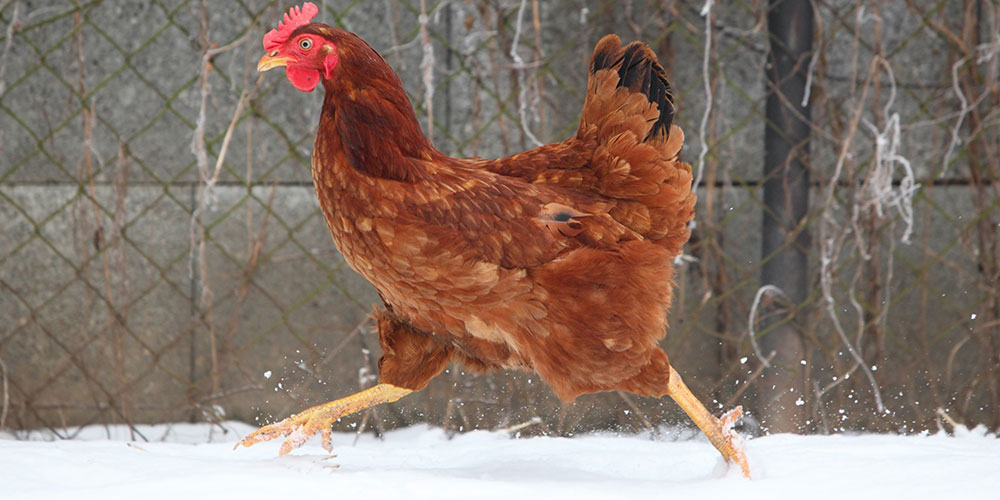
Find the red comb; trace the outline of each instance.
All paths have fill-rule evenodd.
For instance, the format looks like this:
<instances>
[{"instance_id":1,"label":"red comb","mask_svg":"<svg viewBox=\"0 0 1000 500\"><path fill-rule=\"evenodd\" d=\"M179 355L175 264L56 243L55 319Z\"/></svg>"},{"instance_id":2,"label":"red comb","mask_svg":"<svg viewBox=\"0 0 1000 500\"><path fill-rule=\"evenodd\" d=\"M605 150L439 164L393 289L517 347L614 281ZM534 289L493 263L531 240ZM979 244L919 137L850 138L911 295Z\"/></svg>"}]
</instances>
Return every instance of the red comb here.
<instances>
[{"instance_id":1,"label":"red comb","mask_svg":"<svg viewBox=\"0 0 1000 500\"><path fill-rule=\"evenodd\" d=\"M273 29L266 34L263 39L263 45L266 51L270 52L279 48L297 28L309 24L312 19L318 14L319 10L317 6L311 2L307 2L300 7L293 7L283 16L283 20L279 21L277 29Z\"/></svg>"}]
</instances>

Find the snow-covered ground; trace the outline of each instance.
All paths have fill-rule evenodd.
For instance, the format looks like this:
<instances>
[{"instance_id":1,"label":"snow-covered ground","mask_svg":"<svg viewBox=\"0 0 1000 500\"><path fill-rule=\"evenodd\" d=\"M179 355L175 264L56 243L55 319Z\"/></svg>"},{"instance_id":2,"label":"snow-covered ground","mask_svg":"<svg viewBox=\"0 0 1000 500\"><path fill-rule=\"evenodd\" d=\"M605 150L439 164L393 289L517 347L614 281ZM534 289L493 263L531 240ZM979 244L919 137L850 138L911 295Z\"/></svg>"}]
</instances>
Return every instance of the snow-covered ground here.
<instances>
[{"instance_id":1,"label":"snow-covered ground","mask_svg":"<svg viewBox=\"0 0 1000 500\"><path fill-rule=\"evenodd\" d=\"M315 440L285 457L276 457L279 441L233 451L233 442L253 428L242 423L226 423L229 433L204 425L143 426L139 429L149 441L130 441L127 429L85 428L75 440L45 440L43 434L24 441L0 434L0 499L127 498L289 498L300 495L321 498L432 498L577 499L588 498L815 499L992 499L1000 496L1000 438L977 431L963 431L958 437L875 435L797 436L776 434L746 442L754 481L743 480L735 470L727 470L707 440L683 431L654 440L643 436L591 435L568 438L544 437L513 439L505 432L472 432L447 439L442 430L421 426L390 432L382 442L367 434L354 444L355 435L334 435L336 459L328 456Z\"/></svg>"}]
</instances>

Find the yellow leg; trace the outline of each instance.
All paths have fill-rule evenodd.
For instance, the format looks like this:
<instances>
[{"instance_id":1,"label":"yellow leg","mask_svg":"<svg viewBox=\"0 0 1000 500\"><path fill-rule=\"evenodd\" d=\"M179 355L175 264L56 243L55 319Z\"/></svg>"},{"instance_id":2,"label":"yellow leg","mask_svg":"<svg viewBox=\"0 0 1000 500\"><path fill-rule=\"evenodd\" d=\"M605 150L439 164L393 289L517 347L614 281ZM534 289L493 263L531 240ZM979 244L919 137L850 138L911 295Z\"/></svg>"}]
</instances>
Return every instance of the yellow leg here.
<instances>
[{"instance_id":1,"label":"yellow leg","mask_svg":"<svg viewBox=\"0 0 1000 500\"><path fill-rule=\"evenodd\" d=\"M389 384L380 383L373 387L347 397L312 407L276 423L264 427L246 436L237 443L234 449L241 445L248 447L259 442L286 436L290 436L281 446L279 454L284 455L303 444L317 432L321 432L323 448L332 452L331 426L337 419L382 403L393 402L414 391Z\"/></svg>"},{"instance_id":2,"label":"yellow leg","mask_svg":"<svg viewBox=\"0 0 1000 500\"><path fill-rule=\"evenodd\" d=\"M720 419L715 418L688 389L677 371L671 365L668 386L668 393L688 415L703 432L723 456L726 461L731 464L737 464L745 477L750 478L750 471L742 447L742 439L730 428L742 416L742 408L738 407L727 413Z\"/></svg>"}]
</instances>

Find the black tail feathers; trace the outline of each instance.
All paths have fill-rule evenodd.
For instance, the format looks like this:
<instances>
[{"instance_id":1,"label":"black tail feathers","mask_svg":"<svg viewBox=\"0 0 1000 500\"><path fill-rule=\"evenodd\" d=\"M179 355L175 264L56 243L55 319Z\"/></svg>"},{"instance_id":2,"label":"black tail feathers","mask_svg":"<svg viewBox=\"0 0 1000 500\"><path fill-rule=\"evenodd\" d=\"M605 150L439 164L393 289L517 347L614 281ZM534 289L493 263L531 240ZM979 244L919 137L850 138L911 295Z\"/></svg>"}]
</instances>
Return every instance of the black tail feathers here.
<instances>
[{"instance_id":1,"label":"black tail feathers","mask_svg":"<svg viewBox=\"0 0 1000 500\"><path fill-rule=\"evenodd\" d=\"M660 114L645 140L656 138L664 139L668 136L675 110L671 89L664 70L658 62L655 54L649 46L642 42L635 41L622 48L616 35L608 35L600 41L595 49L591 70L591 74L603 69L617 70L619 77L618 87L625 87L634 92L642 92L650 102L657 104Z\"/></svg>"}]
</instances>

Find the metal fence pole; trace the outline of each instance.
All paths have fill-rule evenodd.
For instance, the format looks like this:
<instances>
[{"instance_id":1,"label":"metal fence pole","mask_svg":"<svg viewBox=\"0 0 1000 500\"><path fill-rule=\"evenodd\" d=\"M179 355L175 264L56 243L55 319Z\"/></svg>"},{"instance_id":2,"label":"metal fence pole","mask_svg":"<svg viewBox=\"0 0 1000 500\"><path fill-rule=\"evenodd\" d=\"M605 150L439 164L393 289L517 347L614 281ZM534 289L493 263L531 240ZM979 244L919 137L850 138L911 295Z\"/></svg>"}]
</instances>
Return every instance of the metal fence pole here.
<instances>
[{"instance_id":1,"label":"metal fence pole","mask_svg":"<svg viewBox=\"0 0 1000 500\"><path fill-rule=\"evenodd\" d=\"M805 386L800 361L804 359L805 346L792 315L797 305L802 303L807 295L807 265L808 233L799 227L807 213L809 196L809 175L808 168L810 105L802 105L806 84L806 73L813 42L813 9L810 0L770 0L768 22L770 45L766 68L767 86L764 175L765 179L763 196L766 208L763 219L762 284L774 285L783 291L790 313L782 314L775 310L776 301L765 307L761 317L765 319L761 344L765 353L774 352L772 367L764 372L760 407L764 426L773 432L794 432L800 430L803 420L801 397Z\"/></svg>"}]
</instances>

